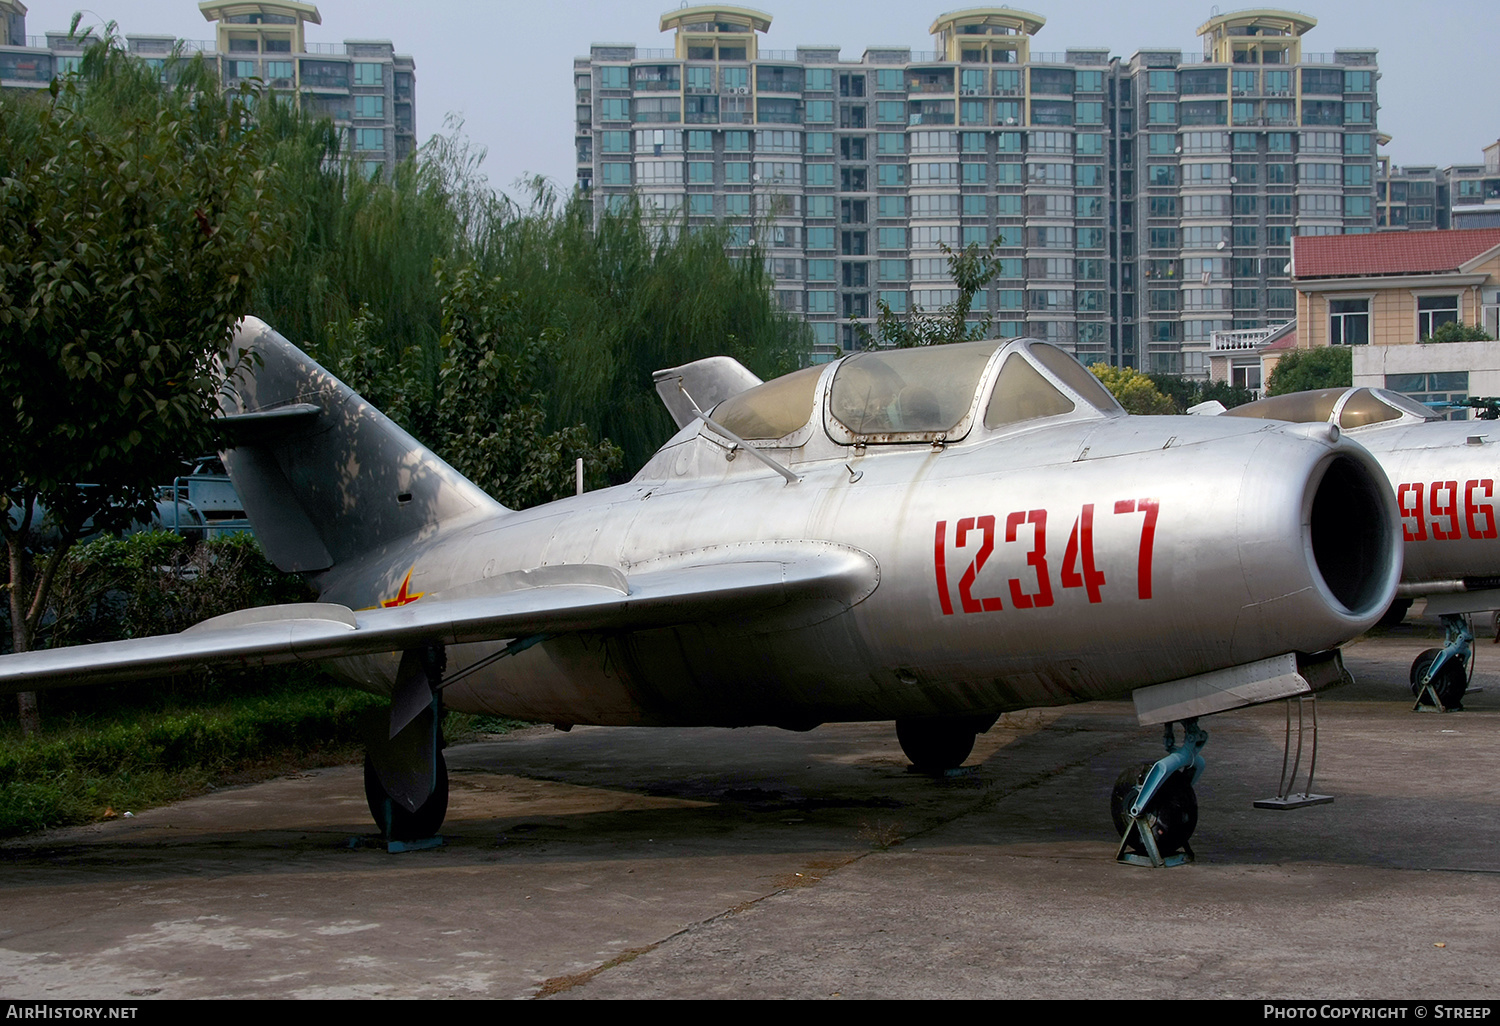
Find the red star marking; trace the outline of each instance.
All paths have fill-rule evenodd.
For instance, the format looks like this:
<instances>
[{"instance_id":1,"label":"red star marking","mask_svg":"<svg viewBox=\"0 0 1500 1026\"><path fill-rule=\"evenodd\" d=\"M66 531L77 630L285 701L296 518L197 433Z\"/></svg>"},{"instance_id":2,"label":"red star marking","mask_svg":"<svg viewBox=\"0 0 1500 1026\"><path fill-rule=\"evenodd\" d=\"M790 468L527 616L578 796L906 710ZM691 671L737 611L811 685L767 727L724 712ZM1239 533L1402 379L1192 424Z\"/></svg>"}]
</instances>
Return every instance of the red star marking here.
<instances>
[{"instance_id":1,"label":"red star marking","mask_svg":"<svg viewBox=\"0 0 1500 1026\"><path fill-rule=\"evenodd\" d=\"M416 601L422 597L424 593L409 594L408 592L411 576L414 571L414 566L408 573L403 581L397 594L394 598L381 601L382 607L387 608L402 606Z\"/></svg>"}]
</instances>

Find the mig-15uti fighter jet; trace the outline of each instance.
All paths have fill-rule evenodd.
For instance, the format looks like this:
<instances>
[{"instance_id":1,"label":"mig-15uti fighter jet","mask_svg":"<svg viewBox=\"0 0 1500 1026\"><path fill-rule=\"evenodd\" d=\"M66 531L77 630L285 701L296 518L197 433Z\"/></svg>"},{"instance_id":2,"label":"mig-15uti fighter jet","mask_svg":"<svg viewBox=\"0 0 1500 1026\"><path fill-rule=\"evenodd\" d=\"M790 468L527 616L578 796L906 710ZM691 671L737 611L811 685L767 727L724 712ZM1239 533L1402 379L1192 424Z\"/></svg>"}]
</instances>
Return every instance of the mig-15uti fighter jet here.
<instances>
[{"instance_id":1,"label":"mig-15uti fighter jet","mask_svg":"<svg viewBox=\"0 0 1500 1026\"><path fill-rule=\"evenodd\" d=\"M1396 496L1404 543L1403 574L1389 618L1397 622L1417 597L1427 597L1427 612L1440 616L1446 629L1445 647L1426 650L1413 662L1410 681L1420 709L1458 709L1473 673L1473 634L1466 614L1500 608L1500 527L1496 481L1500 476L1500 424L1487 421L1454 421L1402 394L1381 388L1358 387L1315 390L1271 397L1224 412L1224 416L1336 425L1366 448L1381 465Z\"/></svg>"},{"instance_id":2,"label":"mig-15uti fighter jet","mask_svg":"<svg viewBox=\"0 0 1500 1026\"><path fill-rule=\"evenodd\" d=\"M1093 376L1061 349L1026 338L859 354L762 383L732 359L716 358L657 373L657 384L681 428L630 482L522 511L502 507L263 323L247 318L234 345L258 354L247 379L224 391L225 463L269 558L317 586L319 603L242 610L173 635L0 657L0 689L17 690L163 674L210 662L254 666L318 659L347 681L391 698L390 727L370 744L365 785L374 817L390 840L431 837L446 814L447 781L437 728L442 707L564 725L773 725L801 731L829 721L894 720L902 749L921 770L956 768L1002 711L1133 696L1141 723L1163 725L1168 755L1123 777L1115 816L1124 840L1157 861L1184 847L1197 817L1191 784L1203 770L1201 715L1310 692L1341 677L1336 646L1371 627L1391 602L1400 572L1399 519L1380 465L1333 427L1202 417L1128 417Z\"/></svg>"}]
</instances>

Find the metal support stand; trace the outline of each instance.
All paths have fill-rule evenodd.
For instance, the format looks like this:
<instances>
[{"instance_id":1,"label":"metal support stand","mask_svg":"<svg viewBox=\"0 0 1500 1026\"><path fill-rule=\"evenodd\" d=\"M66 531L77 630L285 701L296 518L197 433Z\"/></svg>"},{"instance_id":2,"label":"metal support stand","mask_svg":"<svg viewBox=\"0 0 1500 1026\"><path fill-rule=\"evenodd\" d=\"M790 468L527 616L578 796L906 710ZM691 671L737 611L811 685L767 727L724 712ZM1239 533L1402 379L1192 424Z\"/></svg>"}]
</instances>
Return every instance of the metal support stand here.
<instances>
[{"instance_id":1,"label":"metal support stand","mask_svg":"<svg viewBox=\"0 0 1500 1026\"><path fill-rule=\"evenodd\" d=\"M1253 801L1253 808L1287 810L1332 803L1335 797L1311 793L1316 760L1317 730L1316 694L1286 699L1286 730L1283 763L1277 797ZM1299 773L1305 735L1309 719L1311 737L1306 787L1300 792L1291 792ZM1295 701L1297 709L1294 753L1293 746L1292 706ZM1310 707L1310 716L1305 714Z\"/></svg>"},{"instance_id":2,"label":"metal support stand","mask_svg":"<svg viewBox=\"0 0 1500 1026\"><path fill-rule=\"evenodd\" d=\"M1440 687L1444 672L1461 674L1465 680L1465 687L1456 689L1460 698L1467 689L1467 682L1472 679L1474 662L1473 633L1468 617L1457 612L1440 616L1445 628L1445 644L1427 666L1411 683L1417 696L1413 712L1444 712L1461 711L1462 705L1455 699L1450 707L1442 698L1444 689Z\"/></svg>"},{"instance_id":3,"label":"metal support stand","mask_svg":"<svg viewBox=\"0 0 1500 1026\"><path fill-rule=\"evenodd\" d=\"M1182 852L1163 855L1158 847L1154 829L1157 817L1154 802L1162 785L1176 773L1190 771L1189 788L1198 781L1207 764L1200 753L1208 739L1208 733L1199 727L1195 717L1183 721L1183 740L1179 747L1172 722L1163 725L1163 744L1168 754L1154 764L1146 775L1125 818L1125 825L1115 859L1122 864L1161 868L1178 866L1194 861L1194 853L1185 839L1181 843ZM1145 855L1126 851L1132 835L1138 837L1146 851Z\"/></svg>"}]
</instances>

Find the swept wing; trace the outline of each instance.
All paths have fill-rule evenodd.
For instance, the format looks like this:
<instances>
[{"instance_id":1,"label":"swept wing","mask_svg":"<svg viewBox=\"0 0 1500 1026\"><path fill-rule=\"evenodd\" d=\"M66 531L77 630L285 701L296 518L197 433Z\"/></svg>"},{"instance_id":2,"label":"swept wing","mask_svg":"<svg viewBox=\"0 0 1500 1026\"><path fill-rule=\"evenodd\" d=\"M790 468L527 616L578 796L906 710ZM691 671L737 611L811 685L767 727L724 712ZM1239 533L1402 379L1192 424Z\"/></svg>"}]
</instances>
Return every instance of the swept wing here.
<instances>
[{"instance_id":1,"label":"swept wing","mask_svg":"<svg viewBox=\"0 0 1500 1026\"><path fill-rule=\"evenodd\" d=\"M309 603L248 609L211 619L177 634L26 653L0 660L0 692L133 679L181 671L209 663L249 668L393 652L430 644L449 645L571 633L628 630L726 618L773 616L800 609L842 612L869 595L879 580L873 557L853 547L801 542L756 545L746 552L710 551L682 557L676 564L628 575L613 567L585 564L547 566L506 574L397 607L356 610L333 603Z\"/></svg>"}]
</instances>

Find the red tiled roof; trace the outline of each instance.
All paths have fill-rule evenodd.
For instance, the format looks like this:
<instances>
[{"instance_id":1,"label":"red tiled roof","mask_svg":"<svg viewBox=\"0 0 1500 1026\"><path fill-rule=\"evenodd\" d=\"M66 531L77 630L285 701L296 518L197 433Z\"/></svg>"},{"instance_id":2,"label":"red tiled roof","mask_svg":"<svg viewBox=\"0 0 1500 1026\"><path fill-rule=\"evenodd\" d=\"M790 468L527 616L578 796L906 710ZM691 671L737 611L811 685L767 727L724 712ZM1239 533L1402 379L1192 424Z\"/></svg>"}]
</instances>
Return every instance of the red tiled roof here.
<instances>
[{"instance_id":1,"label":"red tiled roof","mask_svg":"<svg viewBox=\"0 0 1500 1026\"><path fill-rule=\"evenodd\" d=\"M1276 351L1296 348L1297 336L1297 331L1294 329L1287 332L1269 344L1264 347L1264 351Z\"/></svg>"},{"instance_id":2,"label":"red tiled roof","mask_svg":"<svg viewBox=\"0 0 1500 1026\"><path fill-rule=\"evenodd\" d=\"M1293 238L1294 275L1296 279L1453 272L1472 259L1500 245L1500 228L1398 232L1353 235L1299 236Z\"/></svg>"}]
</instances>

